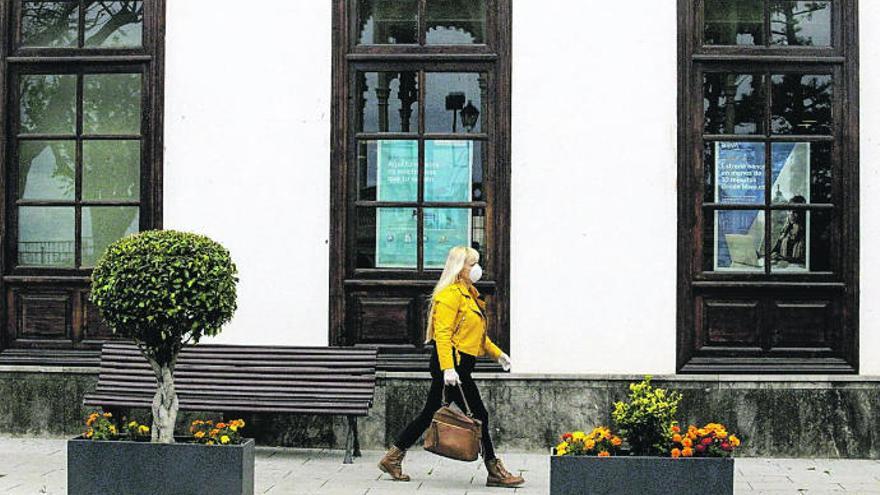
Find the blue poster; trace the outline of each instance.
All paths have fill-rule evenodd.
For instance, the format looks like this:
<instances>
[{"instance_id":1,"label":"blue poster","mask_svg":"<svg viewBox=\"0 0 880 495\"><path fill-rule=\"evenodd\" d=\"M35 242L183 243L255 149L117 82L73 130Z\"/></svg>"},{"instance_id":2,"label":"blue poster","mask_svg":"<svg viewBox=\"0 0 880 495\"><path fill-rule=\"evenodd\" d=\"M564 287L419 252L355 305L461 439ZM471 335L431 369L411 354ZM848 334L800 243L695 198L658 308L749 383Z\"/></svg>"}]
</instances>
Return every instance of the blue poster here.
<instances>
[{"instance_id":1,"label":"blue poster","mask_svg":"<svg viewBox=\"0 0 880 495\"><path fill-rule=\"evenodd\" d=\"M425 141L425 162L424 197L426 202L467 202L471 200L471 178L473 158L473 143L469 141L430 141ZM417 264L418 209L412 207L400 208L377 208L376 235L376 268L415 268ZM382 201L399 201L416 202L418 193L418 146L416 141L377 141L377 200ZM471 245L471 208L424 208L424 267L429 268L443 268L449 248L459 245Z\"/></svg>"},{"instance_id":2,"label":"blue poster","mask_svg":"<svg viewBox=\"0 0 880 495\"><path fill-rule=\"evenodd\" d=\"M756 210L725 210L715 212L715 261L714 270L762 271L764 264L764 212L756 209L765 205L765 143L725 142L716 144L715 155L715 202L726 204L755 204ZM780 203L800 200L799 196L809 202L810 152L809 143L773 143L771 150L772 203ZM773 216L773 222L784 221L784 215L777 214ZM774 233L780 229L770 228Z\"/></svg>"}]
</instances>

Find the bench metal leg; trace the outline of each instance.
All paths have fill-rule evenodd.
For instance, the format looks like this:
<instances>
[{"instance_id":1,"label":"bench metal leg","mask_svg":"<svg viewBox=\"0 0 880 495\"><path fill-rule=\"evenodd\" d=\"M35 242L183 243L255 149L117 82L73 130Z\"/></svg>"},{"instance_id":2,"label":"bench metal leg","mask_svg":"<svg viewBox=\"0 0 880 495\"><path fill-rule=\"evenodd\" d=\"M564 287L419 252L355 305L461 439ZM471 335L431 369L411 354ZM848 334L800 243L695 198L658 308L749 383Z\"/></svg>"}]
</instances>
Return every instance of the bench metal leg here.
<instances>
[{"instance_id":1,"label":"bench metal leg","mask_svg":"<svg viewBox=\"0 0 880 495\"><path fill-rule=\"evenodd\" d=\"M348 425L346 429L345 451L344 464L353 464L352 456L354 448L355 443L355 439L354 430L352 427L353 421L353 416L348 416Z\"/></svg>"},{"instance_id":2,"label":"bench metal leg","mask_svg":"<svg viewBox=\"0 0 880 495\"><path fill-rule=\"evenodd\" d=\"M353 457L361 457L357 417L353 416L349 416L348 419L349 423L349 427L353 432Z\"/></svg>"}]
</instances>

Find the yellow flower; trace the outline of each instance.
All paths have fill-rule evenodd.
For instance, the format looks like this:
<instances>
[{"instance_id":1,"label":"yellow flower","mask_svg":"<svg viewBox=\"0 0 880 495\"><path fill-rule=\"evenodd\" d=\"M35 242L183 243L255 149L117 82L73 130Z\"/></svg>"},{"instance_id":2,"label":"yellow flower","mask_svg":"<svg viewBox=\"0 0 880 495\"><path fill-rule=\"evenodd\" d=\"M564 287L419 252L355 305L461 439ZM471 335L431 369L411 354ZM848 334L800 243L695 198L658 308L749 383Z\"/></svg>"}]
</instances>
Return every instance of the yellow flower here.
<instances>
[{"instance_id":1,"label":"yellow flower","mask_svg":"<svg viewBox=\"0 0 880 495\"><path fill-rule=\"evenodd\" d=\"M230 440L230 438L226 435L224 435L220 437L220 442L223 444L228 444Z\"/></svg>"},{"instance_id":2,"label":"yellow flower","mask_svg":"<svg viewBox=\"0 0 880 495\"><path fill-rule=\"evenodd\" d=\"M113 434L116 434L117 432L116 427L114 425L110 425L109 427L109 431Z\"/></svg>"},{"instance_id":3,"label":"yellow flower","mask_svg":"<svg viewBox=\"0 0 880 495\"><path fill-rule=\"evenodd\" d=\"M722 430L716 432L716 435L719 439L723 439L722 440L728 437L728 433L726 431Z\"/></svg>"},{"instance_id":4,"label":"yellow flower","mask_svg":"<svg viewBox=\"0 0 880 495\"><path fill-rule=\"evenodd\" d=\"M584 439L586 435L583 431L576 431L572 433L572 438L575 440L582 440Z\"/></svg>"},{"instance_id":5,"label":"yellow flower","mask_svg":"<svg viewBox=\"0 0 880 495\"><path fill-rule=\"evenodd\" d=\"M145 425L141 425L138 429L141 434L145 434L149 432L150 431L150 427Z\"/></svg>"},{"instance_id":6,"label":"yellow flower","mask_svg":"<svg viewBox=\"0 0 880 495\"><path fill-rule=\"evenodd\" d=\"M595 441L591 439L587 439L585 442L585 448L588 450L592 450L595 446Z\"/></svg>"},{"instance_id":7,"label":"yellow flower","mask_svg":"<svg viewBox=\"0 0 880 495\"><path fill-rule=\"evenodd\" d=\"M737 447L739 446L741 442L740 441L735 435L730 435L729 437L729 441L732 446Z\"/></svg>"},{"instance_id":8,"label":"yellow flower","mask_svg":"<svg viewBox=\"0 0 880 495\"><path fill-rule=\"evenodd\" d=\"M104 412L106 413L103 413L103 417L106 418L111 418L112 416L112 414L108 412Z\"/></svg>"},{"instance_id":9,"label":"yellow flower","mask_svg":"<svg viewBox=\"0 0 880 495\"><path fill-rule=\"evenodd\" d=\"M568 443L566 442L562 442L556 446L556 454L559 455L565 455L568 451Z\"/></svg>"},{"instance_id":10,"label":"yellow flower","mask_svg":"<svg viewBox=\"0 0 880 495\"><path fill-rule=\"evenodd\" d=\"M195 438L200 439L205 436L205 432L201 431L197 431L194 435Z\"/></svg>"},{"instance_id":11,"label":"yellow flower","mask_svg":"<svg viewBox=\"0 0 880 495\"><path fill-rule=\"evenodd\" d=\"M137 426L137 422L135 421L130 421L132 422L128 423L128 427L131 429L135 429Z\"/></svg>"},{"instance_id":12,"label":"yellow flower","mask_svg":"<svg viewBox=\"0 0 880 495\"><path fill-rule=\"evenodd\" d=\"M94 433L92 429L88 429L84 434L85 438L92 438Z\"/></svg>"},{"instance_id":13,"label":"yellow flower","mask_svg":"<svg viewBox=\"0 0 880 495\"><path fill-rule=\"evenodd\" d=\"M237 424L231 424L229 427L229 428L232 432L236 432L238 429L238 428Z\"/></svg>"}]
</instances>

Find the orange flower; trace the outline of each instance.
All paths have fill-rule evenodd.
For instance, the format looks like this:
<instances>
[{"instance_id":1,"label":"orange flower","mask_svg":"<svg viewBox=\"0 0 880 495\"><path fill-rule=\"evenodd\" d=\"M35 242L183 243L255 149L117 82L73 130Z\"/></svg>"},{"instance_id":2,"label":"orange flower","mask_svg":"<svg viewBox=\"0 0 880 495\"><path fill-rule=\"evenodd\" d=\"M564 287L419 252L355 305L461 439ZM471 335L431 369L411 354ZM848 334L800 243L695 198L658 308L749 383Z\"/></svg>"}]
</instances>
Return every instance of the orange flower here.
<instances>
[{"instance_id":1,"label":"orange flower","mask_svg":"<svg viewBox=\"0 0 880 495\"><path fill-rule=\"evenodd\" d=\"M740 441L735 435L730 435L729 437L729 441L732 446L737 447L739 446L741 442Z\"/></svg>"},{"instance_id":2,"label":"orange flower","mask_svg":"<svg viewBox=\"0 0 880 495\"><path fill-rule=\"evenodd\" d=\"M213 429L209 432L209 435L213 437L218 435L219 433L219 429L215 429L217 428Z\"/></svg>"},{"instance_id":3,"label":"orange flower","mask_svg":"<svg viewBox=\"0 0 880 495\"><path fill-rule=\"evenodd\" d=\"M693 456L693 449L689 448L691 447L687 447L683 449L682 448L681 455L684 457L689 457Z\"/></svg>"},{"instance_id":4,"label":"orange flower","mask_svg":"<svg viewBox=\"0 0 880 495\"><path fill-rule=\"evenodd\" d=\"M682 442L683 447L687 448L691 448L693 446L693 442L691 438L689 437L682 439L681 444Z\"/></svg>"},{"instance_id":5,"label":"orange flower","mask_svg":"<svg viewBox=\"0 0 880 495\"><path fill-rule=\"evenodd\" d=\"M195 438L199 439L203 437L205 433L202 431L196 431L194 435Z\"/></svg>"},{"instance_id":6,"label":"orange flower","mask_svg":"<svg viewBox=\"0 0 880 495\"><path fill-rule=\"evenodd\" d=\"M681 451L677 448L673 448L671 451L671 456L674 458L679 458L681 455Z\"/></svg>"},{"instance_id":7,"label":"orange flower","mask_svg":"<svg viewBox=\"0 0 880 495\"><path fill-rule=\"evenodd\" d=\"M622 441L620 437L614 436L611 440L612 445L616 447L621 445L622 443Z\"/></svg>"},{"instance_id":8,"label":"orange flower","mask_svg":"<svg viewBox=\"0 0 880 495\"><path fill-rule=\"evenodd\" d=\"M682 439L681 435L679 433L675 433L672 437L673 442L680 443L681 443Z\"/></svg>"},{"instance_id":9,"label":"orange flower","mask_svg":"<svg viewBox=\"0 0 880 495\"><path fill-rule=\"evenodd\" d=\"M681 429L680 428L678 425L673 425L672 428L671 428L674 433L680 433Z\"/></svg>"},{"instance_id":10,"label":"orange flower","mask_svg":"<svg viewBox=\"0 0 880 495\"><path fill-rule=\"evenodd\" d=\"M607 451L603 451L605 450L602 451L598 453L598 457L609 457L610 455L611 454Z\"/></svg>"},{"instance_id":11,"label":"orange flower","mask_svg":"<svg viewBox=\"0 0 880 495\"><path fill-rule=\"evenodd\" d=\"M225 423L221 422L216 424L216 427L222 429L222 428L226 428L227 425Z\"/></svg>"}]
</instances>

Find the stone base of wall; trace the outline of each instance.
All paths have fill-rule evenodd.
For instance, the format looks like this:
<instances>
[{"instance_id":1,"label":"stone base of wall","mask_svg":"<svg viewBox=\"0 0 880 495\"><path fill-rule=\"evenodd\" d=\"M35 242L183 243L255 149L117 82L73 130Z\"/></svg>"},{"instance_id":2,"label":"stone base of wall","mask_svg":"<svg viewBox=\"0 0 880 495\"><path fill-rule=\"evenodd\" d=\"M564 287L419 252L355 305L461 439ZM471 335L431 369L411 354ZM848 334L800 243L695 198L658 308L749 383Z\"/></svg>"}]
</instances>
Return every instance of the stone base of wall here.
<instances>
[{"instance_id":1,"label":"stone base of wall","mask_svg":"<svg viewBox=\"0 0 880 495\"><path fill-rule=\"evenodd\" d=\"M683 392L684 399L679 411L681 423L722 422L743 439L742 456L846 458L880 458L880 377L834 376L657 376L654 384ZM609 424L611 403L626 397L629 382L641 380L640 376L600 375L590 376L475 374L489 413L491 433L499 449L515 451L548 451L562 432ZM82 399L98 380L94 369L52 369L4 368L0 372L0 434L73 435L80 433L87 410L81 407ZM405 424L421 410L430 383L426 373L379 373L374 405L369 417L359 419L361 445L366 449L384 449ZM345 437L345 418L275 415L248 416L247 436L255 436L259 445L341 448ZM181 427L199 414L187 413L180 416ZM145 410L135 414L145 419Z\"/></svg>"}]
</instances>

